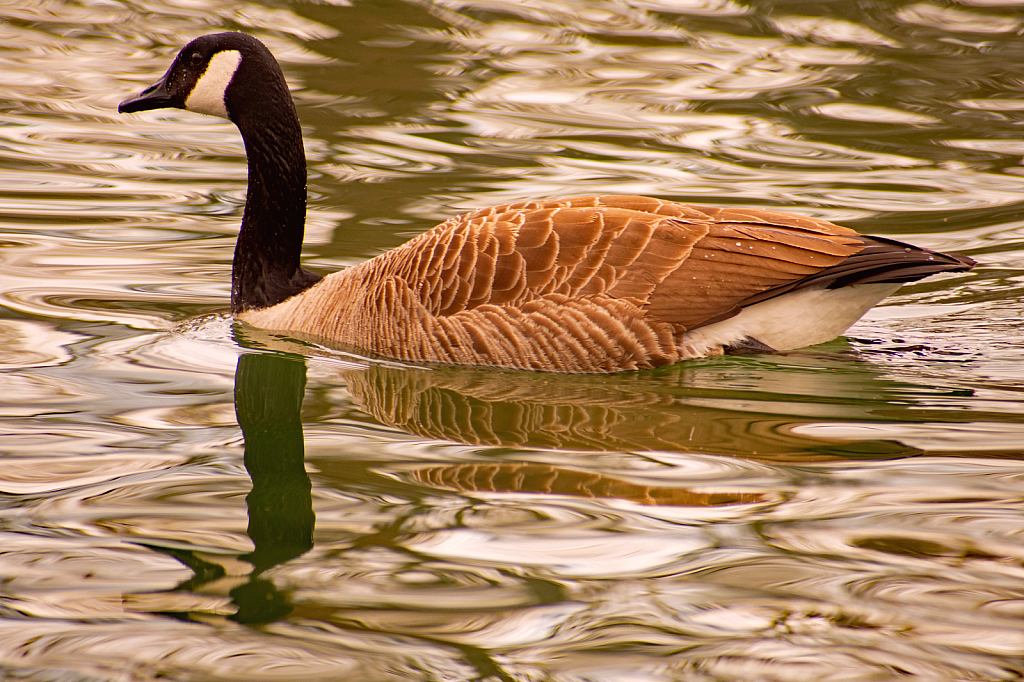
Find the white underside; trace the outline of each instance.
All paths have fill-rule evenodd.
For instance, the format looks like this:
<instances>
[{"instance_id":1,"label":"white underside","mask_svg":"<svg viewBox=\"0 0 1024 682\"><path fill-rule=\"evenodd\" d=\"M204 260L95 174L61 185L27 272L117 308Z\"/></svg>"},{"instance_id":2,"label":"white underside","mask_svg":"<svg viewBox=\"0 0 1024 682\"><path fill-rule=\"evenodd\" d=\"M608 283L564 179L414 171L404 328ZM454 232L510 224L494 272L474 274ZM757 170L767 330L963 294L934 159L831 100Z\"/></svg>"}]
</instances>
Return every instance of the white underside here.
<instances>
[{"instance_id":1,"label":"white underside","mask_svg":"<svg viewBox=\"0 0 1024 682\"><path fill-rule=\"evenodd\" d=\"M839 336L878 302L898 289L901 285L897 283L876 283L850 286L834 289L810 288L783 295L743 309L739 314L726 320L693 330L684 335L681 346L684 357L700 357L720 353L722 348L738 344L752 338L776 350L792 350L826 342Z\"/></svg>"}]
</instances>

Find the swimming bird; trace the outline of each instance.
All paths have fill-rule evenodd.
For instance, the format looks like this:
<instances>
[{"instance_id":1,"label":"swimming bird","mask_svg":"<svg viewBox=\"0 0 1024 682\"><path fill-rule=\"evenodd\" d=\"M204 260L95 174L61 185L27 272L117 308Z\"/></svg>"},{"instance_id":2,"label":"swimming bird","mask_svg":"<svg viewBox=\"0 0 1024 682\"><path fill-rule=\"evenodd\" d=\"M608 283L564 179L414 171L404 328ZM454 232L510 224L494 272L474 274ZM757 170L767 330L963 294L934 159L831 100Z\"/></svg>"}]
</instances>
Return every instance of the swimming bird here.
<instances>
[{"instance_id":1,"label":"swimming bird","mask_svg":"<svg viewBox=\"0 0 1024 682\"><path fill-rule=\"evenodd\" d=\"M503 367L552 372L612 372L656 367L691 358L727 353L793 350L835 339L874 305L904 284L936 273L969 270L975 263L968 257L938 253L885 238L867 236L823 220L772 210L732 207L712 208L638 196L607 195L533 200L485 208L451 218L397 248L325 278L303 269L299 263L306 211L306 166L299 120L281 68L269 50L256 38L238 32L200 36L183 47L161 80L118 106L121 113L171 107L229 119L240 129L248 160L248 190L232 268L231 311L237 319L264 329L288 332L402 361Z\"/></svg>"}]
</instances>

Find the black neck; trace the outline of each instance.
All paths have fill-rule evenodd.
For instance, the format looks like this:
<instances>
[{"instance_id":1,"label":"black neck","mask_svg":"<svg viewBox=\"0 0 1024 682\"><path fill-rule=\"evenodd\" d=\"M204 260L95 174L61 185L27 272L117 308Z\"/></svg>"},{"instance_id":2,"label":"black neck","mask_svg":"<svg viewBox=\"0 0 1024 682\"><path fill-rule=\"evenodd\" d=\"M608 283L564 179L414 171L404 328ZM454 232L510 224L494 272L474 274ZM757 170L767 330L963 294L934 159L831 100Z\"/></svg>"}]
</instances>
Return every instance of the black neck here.
<instances>
[{"instance_id":1,"label":"black neck","mask_svg":"<svg viewBox=\"0 0 1024 682\"><path fill-rule=\"evenodd\" d=\"M247 105L228 99L229 111L241 112L232 116L243 137L248 159L248 187L242 224L235 250L232 275L232 309L234 313L272 306L304 290L321 278L301 269L299 261L304 232L306 204L306 165L298 117L282 76L281 82L272 85L269 93L265 89ZM241 96L252 96L250 90Z\"/></svg>"}]
</instances>

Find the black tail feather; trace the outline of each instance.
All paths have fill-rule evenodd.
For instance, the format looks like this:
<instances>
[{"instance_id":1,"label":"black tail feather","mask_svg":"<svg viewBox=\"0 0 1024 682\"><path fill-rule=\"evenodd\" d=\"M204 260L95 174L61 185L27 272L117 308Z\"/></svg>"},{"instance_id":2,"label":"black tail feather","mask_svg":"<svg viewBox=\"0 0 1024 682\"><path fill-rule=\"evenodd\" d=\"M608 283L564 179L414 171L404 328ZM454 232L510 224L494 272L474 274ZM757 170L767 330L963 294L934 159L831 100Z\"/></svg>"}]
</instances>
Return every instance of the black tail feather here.
<instances>
[{"instance_id":1,"label":"black tail feather","mask_svg":"<svg viewBox=\"0 0 1024 682\"><path fill-rule=\"evenodd\" d=\"M855 284L878 283L902 283L915 281L937 273L970 270L975 264L974 260L958 254L944 254L886 238L865 236L861 238L866 247L837 266L825 270L809 279L830 280L825 288L834 289Z\"/></svg>"},{"instance_id":2,"label":"black tail feather","mask_svg":"<svg viewBox=\"0 0 1024 682\"><path fill-rule=\"evenodd\" d=\"M957 254L944 254L883 237L860 236L865 248L836 265L782 286L761 292L741 302L740 307L749 306L794 291L816 286L832 289L861 284L878 283L905 283L915 281L934 274L970 270L976 263L972 258Z\"/></svg>"}]
</instances>

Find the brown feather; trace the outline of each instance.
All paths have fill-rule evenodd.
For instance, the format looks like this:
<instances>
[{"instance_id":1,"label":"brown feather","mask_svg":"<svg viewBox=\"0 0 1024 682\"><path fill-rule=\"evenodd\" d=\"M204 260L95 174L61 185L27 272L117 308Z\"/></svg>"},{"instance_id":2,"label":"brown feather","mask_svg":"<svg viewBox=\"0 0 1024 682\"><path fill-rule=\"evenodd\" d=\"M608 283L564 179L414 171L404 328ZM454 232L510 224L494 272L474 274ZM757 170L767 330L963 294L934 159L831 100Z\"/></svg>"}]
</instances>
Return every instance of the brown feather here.
<instances>
[{"instance_id":1,"label":"brown feather","mask_svg":"<svg viewBox=\"0 0 1024 682\"><path fill-rule=\"evenodd\" d=\"M850 283L907 281L940 271L968 268L969 262L893 242L863 238L851 230L820 220L773 211L737 208L705 208L635 196L599 196L525 202L483 209L453 218L388 253L334 275L274 307L241 313L239 317L257 326L299 333L402 360L498 366L557 372L604 372L656 367L686 358L682 341L686 331L732 317L746 306L804 287Z\"/></svg>"}]
</instances>

